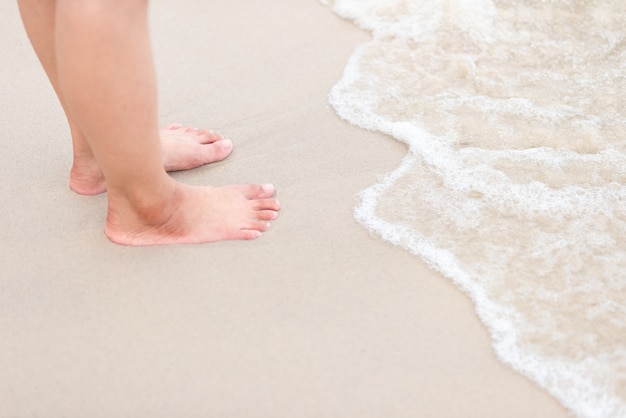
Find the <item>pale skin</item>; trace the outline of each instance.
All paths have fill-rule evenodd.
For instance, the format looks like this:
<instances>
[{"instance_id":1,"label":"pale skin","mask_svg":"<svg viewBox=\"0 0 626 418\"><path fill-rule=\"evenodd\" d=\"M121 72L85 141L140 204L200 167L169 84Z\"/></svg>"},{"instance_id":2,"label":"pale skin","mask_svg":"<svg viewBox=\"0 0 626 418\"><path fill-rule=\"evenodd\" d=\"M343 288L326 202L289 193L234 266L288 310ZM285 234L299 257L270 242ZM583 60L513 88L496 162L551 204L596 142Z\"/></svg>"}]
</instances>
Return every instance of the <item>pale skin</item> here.
<instances>
[{"instance_id":1,"label":"pale skin","mask_svg":"<svg viewBox=\"0 0 626 418\"><path fill-rule=\"evenodd\" d=\"M232 152L232 142L213 132L174 124L158 129L156 80L148 33L147 0L18 0L23 21L30 40L61 102L69 124L73 148L73 163L70 173L70 186L76 193L91 195L107 191L108 205L105 233L112 242L127 245L189 244L234 239L252 239L260 237L278 216L280 204L274 197L273 185L232 185L217 187L200 187L181 184L170 177L166 171L185 170L226 158Z\"/></svg>"}]
</instances>

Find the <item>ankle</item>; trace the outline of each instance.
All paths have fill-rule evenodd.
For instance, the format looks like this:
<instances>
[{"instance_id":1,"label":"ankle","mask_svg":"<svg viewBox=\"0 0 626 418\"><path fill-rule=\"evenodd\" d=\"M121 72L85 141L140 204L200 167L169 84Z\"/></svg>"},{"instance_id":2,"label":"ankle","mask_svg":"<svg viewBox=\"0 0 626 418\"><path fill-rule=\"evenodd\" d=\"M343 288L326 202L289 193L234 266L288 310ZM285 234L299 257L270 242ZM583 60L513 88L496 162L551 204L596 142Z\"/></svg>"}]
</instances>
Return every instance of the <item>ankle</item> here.
<instances>
[{"instance_id":1,"label":"ankle","mask_svg":"<svg viewBox=\"0 0 626 418\"><path fill-rule=\"evenodd\" d=\"M181 192L177 184L172 180L164 182L157 187L150 188L136 187L132 188L128 187L122 190L109 190L107 224L111 223L115 225L124 227L144 225L152 227L162 225L167 225L173 216L181 200Z\"/></svg>"},{"instance_id":2,"label":"ankle","mask_svg":"<svg viewBox=\"0 0 626 418\"><path fill-rule=\"evenodd\" d=\"M99 166L95 160L86 158L84 159L79 159L75 158L70 173L70 188L79 194L92 195L99 194L106 191L106 184L104 176Z\"/></svg>"}]
</instances>

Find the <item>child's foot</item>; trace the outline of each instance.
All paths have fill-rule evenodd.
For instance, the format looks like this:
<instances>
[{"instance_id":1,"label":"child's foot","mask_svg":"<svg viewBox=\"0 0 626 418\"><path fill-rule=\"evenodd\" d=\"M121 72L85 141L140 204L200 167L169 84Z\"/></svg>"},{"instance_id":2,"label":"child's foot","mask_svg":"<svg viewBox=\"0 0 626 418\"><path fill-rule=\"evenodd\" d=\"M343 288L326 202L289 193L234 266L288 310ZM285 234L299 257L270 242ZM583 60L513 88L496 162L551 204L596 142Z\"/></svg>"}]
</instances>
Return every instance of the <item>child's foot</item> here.
<instances>
[{"instance_id":1,"label":"child's foot","mask_svg":"<svg viewBox=\"0 0 626 418\"><path fill-rule=\"evenodd\" d=\"M161 129L160 133L163 155L164 166L167 171L174 171L191 169L206 164L223 160L232 152L232 142L211 131L187 127L180 124L170 124ZM103 173L92 155L83 158L75 158L70 174L70 188L79 194L94 195L106 192L106 184Z\"/></svg>"},{"instance_id":2,"label":"child's foot","mask_svg":"<svg viewBox=\"0 0 626 418\"><path fill-rule=\"evenodd\" d=\"M196 128L186 127L180 124L170 124L160 130L160 135L163 153L164 165L166 171L175 171L192 169L202 165L223 160L232 152L232 142L220 135L210 130L200 130Z\"/></svg>"},{"instance_id":3,"label":"child's foot","mask_svg":"<svg viewBox=\"0 0 626 418\"><path fill-rule=\"evenodd\" d=\"M105 231L109 239L118 244L138 246L143 245L191 244L225 240L259 238L270 226L270 222L278 217L280 206L279 202L273 198L274 190L273 185L261 185L225 186L216 188L183 185L172 180L164 192L157 195L157 201L139 208L131 204L124 193L118 194L109 193L109 208Z\"/></svg>"}]
</instances>

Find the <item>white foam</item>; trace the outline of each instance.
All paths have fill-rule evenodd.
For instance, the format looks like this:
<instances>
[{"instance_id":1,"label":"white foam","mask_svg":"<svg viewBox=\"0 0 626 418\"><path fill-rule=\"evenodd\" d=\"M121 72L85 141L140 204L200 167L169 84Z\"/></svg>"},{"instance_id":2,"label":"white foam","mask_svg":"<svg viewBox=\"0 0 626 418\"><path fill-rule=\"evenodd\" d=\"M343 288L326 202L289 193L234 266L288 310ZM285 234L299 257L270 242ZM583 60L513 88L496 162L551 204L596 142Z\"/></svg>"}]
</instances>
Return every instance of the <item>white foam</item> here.
<instances>
[{"instance_id":1,"label":"white foam","mask_svg":"<svg viewBox=\"0 0 626 418\"><path fill-rule=\"evenodd\" d=\"M417 0L335 0L333 10L374 33L372 41L359 47L350 60L341 79L330 93L330 102L342 118L362 128L383 132L409 145L409 153L398 168L379 183L362 192L355 219L390 242L412 252L459 285L473 298L478 314L491 333L499 358L549 391L578 417L626 417L626 140L626 65L626 6L617 0L595 3L582 0L521 1Z\"/></svg>"}]
</instances>

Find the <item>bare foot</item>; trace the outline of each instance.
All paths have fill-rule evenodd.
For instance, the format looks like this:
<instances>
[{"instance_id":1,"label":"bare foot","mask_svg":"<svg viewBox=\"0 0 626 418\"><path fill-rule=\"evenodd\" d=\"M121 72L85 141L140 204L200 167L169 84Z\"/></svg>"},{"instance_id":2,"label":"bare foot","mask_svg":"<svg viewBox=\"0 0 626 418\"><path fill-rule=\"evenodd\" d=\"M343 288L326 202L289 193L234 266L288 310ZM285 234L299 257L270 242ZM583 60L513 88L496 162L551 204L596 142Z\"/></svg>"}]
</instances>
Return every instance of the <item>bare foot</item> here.
<instances>
[{"instance_id":1,"label":"bare foot","mask_svg":"<svg viewBox=\"0 0 626 418\"><path fill-rule=\"evenodd\" d=\"M192 169L202 165L223 160L232 152L232 142L220 135L210 130L200 130L196 128L186 127L180 124L170 124L160 130L160 135L163 152L164 166L167 171L175 171Z\"/></svg>"},{"instance_id":2,"label":"bare foot","mask_svg":"<svg viewBox=\"0 0 626 418\"><path fill-rule=\"evenodd\" d=\"M164 166L167 171L175 171L191 169L206 164L223 160L232 152L232 142L209 130L200 130L196 128L186 127L180 124L171 124L160 129L160 133L163 155ZM94 195L106 192L106 184L104 176L98 164L92 156L87 156L83 158L75 158L70 174L70 188L79 194Z\"/></svg>"},{"instance_id":3,"label":"bare foot","mask_svg":"<svg viewBox=\"0 0 626 418\"><path fill-rule=\"evenodd\" d=\"M134 246L145 245L190 244L227 240L242 239L246 240L258 238L270 227L270 222L278 217L280 206L279 202L273 198L274 190L273 185L234 185L215 188L209 187L188 186L172 181L165 199L157 204L138 210L123 198L119 200L109 194L109 209L105 231L108 238L115 243Z\"/></svg>"}]
</instances>

